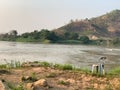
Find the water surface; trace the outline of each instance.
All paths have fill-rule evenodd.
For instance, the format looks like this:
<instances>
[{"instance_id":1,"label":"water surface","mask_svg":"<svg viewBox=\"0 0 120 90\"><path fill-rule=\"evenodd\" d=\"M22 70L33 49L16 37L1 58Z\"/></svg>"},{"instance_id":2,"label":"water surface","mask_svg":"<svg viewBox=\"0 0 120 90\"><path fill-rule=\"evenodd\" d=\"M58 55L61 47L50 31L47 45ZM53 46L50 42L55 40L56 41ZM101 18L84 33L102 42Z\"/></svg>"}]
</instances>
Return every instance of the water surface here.
<instances>
[{"instance_id":1,"label":"water surface","mask_svg":"<svg viewBox=\"0 0 120 90\"><path fill-rule=\"evenodd\" d=\"M11 60L24 62L27 61L45 61L53 63L66 64L71 64L77 67L88 68L94 63L98 63L100 57L105 56L108 58L105 61L105 67L106 69L110 69L116 66L120 66L120 48L111 48L96 46L77 45L70 45L52 44L44 44L32 43L28 43L10 42L6 42L0 41L0 61L1 65L3 63L10 62Z\"/></svg>"}]
</instances>

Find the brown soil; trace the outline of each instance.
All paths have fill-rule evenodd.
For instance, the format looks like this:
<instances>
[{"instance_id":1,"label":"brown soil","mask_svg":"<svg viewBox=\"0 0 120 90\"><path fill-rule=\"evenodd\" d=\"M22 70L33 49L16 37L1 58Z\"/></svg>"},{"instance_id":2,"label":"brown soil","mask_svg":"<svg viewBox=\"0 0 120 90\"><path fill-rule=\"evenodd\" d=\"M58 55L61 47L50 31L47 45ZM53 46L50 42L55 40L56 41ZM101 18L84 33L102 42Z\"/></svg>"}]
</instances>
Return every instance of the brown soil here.
<instances>
[{"instance_id":1,"label":"brown soil","mask_svg":"<svg viewBox=\"0 0 120 90\"><path fill-rule=\"evenodd\" d=\"M27 68L15 69L10 70L10 73L0 73L0 79L6 82L10 82L17 85L18 84L22 83L23 81L20 79L24 76L30 76L34 73L35 73L35 77L37 77L37 79L46 79L48 84L50 88L40 89L41 90L120 90L120 78L101 77L93 76L89 74L85 74L85 73L78 71L80 72L76 71L70 71L68 70L66 71L54 69L47 67L25 67ZM26 84L28 83L24 83L24 85Z\"/></svg>"}]
</instances>

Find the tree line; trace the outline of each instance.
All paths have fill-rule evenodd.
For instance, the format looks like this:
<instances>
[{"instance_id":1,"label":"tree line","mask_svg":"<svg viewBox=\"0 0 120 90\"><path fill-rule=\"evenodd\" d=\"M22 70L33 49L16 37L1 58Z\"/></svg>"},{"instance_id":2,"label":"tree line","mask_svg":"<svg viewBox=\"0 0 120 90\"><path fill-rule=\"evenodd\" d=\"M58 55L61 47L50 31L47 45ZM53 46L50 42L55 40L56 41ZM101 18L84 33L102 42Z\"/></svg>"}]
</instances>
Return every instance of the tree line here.
<instances>
[{"instance_id":1,"label":"tree line","mask_svg":"<svg viewBox=\"0 0 120 90\"><path fill-rule=\"evenodd\" d=\"M59 35L53 31L47 30L48 29L43 29L39 31L37 30L32 31L34 32L27 32L20 35L19 36L17 30L13 30L8 33L2 34L0 36L0 40L7 41L21 41L28 42L26 41L31 42L37 42L35 41L39 42L43 42L45 41L53 43L61 41L70 40L78 40L82 42L83 43L87 43L91 40L88 39L90 38L86 36L82 36L80 37L78 33L70 32L65 32L61 35Z\"/></svg>"},{"instance_id":2,"label":"tree line","mask_svg":"<svg viewBox=\"0 0 120 90\"><path fill-rule=\"evenodd\" d=\"M0 40L5 41L13 41L28 42L39 42L44 43L42 42L47 43L62 43L60 42L68 43L69 40L69 43L76 43L76 42L80 44L94 44L99 45L103 44L103 46L106 42L106 41L102 39L94 40L90 40L88 36L82 36L77 33L71 32L65 31L67 32L62 33L62 35L56 33L56 32L45 29L43 29L39 31L37 30L32 31L34 32L27 32L20 35L19 36L17 30L12 30L9 32L4 34L0 34ZM109 42L112 44L113 45L120 45L120 38L115 38Z\"/></svg>"}]
</instances>

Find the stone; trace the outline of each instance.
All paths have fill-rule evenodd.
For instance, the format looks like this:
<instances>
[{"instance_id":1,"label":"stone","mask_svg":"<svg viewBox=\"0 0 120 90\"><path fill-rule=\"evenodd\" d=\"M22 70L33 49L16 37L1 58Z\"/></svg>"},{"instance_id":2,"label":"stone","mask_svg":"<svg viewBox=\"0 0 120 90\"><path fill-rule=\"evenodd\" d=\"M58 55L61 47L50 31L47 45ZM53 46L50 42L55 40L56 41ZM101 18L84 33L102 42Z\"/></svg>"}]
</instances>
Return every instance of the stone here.
<instances>
[{"instance_id":1,"label":"stone","mask_svg":"<svg viewBox=\"0 0 120 90\"><path fill-rule=\"evenodd\" d=\"M27 83L26 87L27 89L28 90L33 90L34 86L33 87L33 83Z\"/></svg>"},{"instance_id":2,"label":"stone","mask_svg":"<svg viewBox=\"0 0 120 90\"><path fill-rule=\"evenodd\" d=\"M35 82L34 83L34 87L38 87L43 86L44 87L48 86L48 84L46 80L45 79L41 79Z\"/></svg>"},{"instance_id":3,"label":"stone","mask_svg":"<svg viewBox=\"0 0 120 90\"><path fill-rule=\"evenodd\" d=\"M0 83L0 90L5 90L5 86L4 85L1 80Z\"/></svg>"},{"instance_id":4,"label":"stone","mask_svg":"<svg viewBox=\"0 0 120 90\"><path fill-rule=\"evenodd\" d=\"M75 82L75 80L73 79L67 79L66 81L72 84L76 83Z\"/></svg>"},{"instance_id":5,"label":"stone","mask_svg":"<svg viewBox=\"0 0 120 90\"><path fill-rule=\"evenodd\" d=\"M27 81L32 79L32 77L28 76L24 76L20 79L23 81Z\"/></svg>"}]
</instances>

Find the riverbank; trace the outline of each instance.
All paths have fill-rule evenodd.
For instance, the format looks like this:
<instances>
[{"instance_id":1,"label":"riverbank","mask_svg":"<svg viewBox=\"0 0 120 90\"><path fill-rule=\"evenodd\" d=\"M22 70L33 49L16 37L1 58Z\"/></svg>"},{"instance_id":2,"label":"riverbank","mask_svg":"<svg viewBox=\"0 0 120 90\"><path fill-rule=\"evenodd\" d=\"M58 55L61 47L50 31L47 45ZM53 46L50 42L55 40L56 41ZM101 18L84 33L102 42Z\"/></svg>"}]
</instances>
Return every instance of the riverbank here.
<instances>
[{"instance_id":1,"label":"riverbank","mask_svg":"<svg viewBox=\"0 0 120 90\"><path fill-rule=\"evenodd\" d=\"M11 66L10 68L6 68L5 65L1 66L0 73L0 79L4 85L6 89L5 90L42 90L119 90L120 88L120 78L118 74L114 75L108 75L102 76L95 74L90 74L92 73L88 70L75 69L70 65L58 65L60 64L53 65L46 62L43 62L38 64L38 62L28 62L30 63L25 63L21 65L18 63L13 67Z\"/></svg>"}]
</instances>

